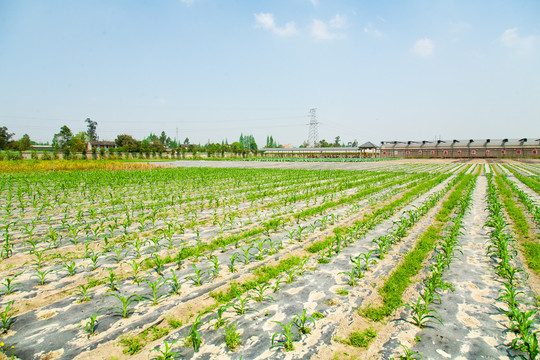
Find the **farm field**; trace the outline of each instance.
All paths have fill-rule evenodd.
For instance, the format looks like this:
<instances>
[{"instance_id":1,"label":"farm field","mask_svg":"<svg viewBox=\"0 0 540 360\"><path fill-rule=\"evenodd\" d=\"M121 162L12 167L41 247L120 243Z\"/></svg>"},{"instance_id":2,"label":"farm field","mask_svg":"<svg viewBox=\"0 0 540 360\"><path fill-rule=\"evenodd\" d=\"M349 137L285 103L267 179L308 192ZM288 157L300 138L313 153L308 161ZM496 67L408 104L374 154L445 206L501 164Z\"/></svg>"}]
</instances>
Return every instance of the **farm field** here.
<instances>
[{"instance_id":1,"label":"farm field","mask_svg":"<svg viewBox=\"0 0 540 360\"><path fill-rule=\"evenodd\" d=\"M6 173L0 175L0 343L3 356L24 359L400 359L540 358L538 306L540 299L540 163L506 162L417 161L406 160L362 163L317 163L174 161L152 169Z\"/></svg>"}]
</instances>

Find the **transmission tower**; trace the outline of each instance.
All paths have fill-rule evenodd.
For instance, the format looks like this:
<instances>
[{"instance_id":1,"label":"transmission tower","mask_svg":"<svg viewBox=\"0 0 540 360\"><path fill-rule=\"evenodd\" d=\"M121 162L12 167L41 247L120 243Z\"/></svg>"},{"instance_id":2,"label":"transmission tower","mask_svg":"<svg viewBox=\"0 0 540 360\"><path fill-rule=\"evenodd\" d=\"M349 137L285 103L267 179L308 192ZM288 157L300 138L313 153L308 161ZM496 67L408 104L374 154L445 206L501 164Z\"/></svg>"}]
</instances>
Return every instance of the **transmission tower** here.
<instances>
[{"instance_id":1,"label":"transmission tower","mask_svg":"<svg viewBox=\"0 0 540 360\"><path fill-rule=\"evenodd\" d=\"M311 108L309 111L310 120L309 127L308 142L309 146L315 147L318 142L318 124L316 112L317 108Z\"/></svg>"}]
</instances>

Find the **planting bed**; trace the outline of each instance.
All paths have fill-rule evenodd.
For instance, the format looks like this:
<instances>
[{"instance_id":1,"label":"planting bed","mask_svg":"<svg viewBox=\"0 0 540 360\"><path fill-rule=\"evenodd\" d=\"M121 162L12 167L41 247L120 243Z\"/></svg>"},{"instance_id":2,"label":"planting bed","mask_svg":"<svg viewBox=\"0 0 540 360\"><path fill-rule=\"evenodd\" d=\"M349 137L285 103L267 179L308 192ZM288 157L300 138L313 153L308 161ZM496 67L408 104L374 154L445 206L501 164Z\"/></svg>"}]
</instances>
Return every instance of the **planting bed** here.
<instances>
[{"instance_id":1,"label":"planting bed","mask_svg":"<svg viewBox=\"0 0 540 360\"><path fill-rule=\"evenodd\" d=\"M183 162L160 164L166 167L146 170L5 174L0 177L0 327L1 352L23 359L142 359L157 358L234 359L435 358L536 358L538 336L539 252L538 167L534 164L389 161L366 163Z\"/></svg>"}]
</instances>

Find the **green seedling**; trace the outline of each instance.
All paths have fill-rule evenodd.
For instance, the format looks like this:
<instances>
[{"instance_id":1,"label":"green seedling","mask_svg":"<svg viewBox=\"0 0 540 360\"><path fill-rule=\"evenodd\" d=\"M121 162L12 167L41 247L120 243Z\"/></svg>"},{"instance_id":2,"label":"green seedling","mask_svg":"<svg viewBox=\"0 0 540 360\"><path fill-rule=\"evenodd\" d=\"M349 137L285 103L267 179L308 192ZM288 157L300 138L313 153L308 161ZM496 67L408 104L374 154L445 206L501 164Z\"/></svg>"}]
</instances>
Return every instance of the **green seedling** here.
<instances>
[{"instance_id":1,"label":"green seedling","mask_svg":"<svg viewBox=\"0 0 540 360\"><path fill-rule=\"evenodd\" d=\"M116 274L114 272L112 268L107 268L109 274L107 278L108 282L107 284L109 288L110 291L117 291L118 289L115 283L117 280Z\"/></svg>"},{"instance_id":2,"label":"green seedling","mask_svg":"<svg viewBox=\"0 0 540 360\"><path fill-rule=\"evenodd\" d=\"M277 321L273 321L282 327L282 331L275 332L272 337L271 342L271 349L277 346L282 345L286 351L290 351L294 350L294 346L293 342L300 339L300 333L291 331L294 324L294 319L287 325ZM278 341L275 343L274 342L277 335L281 335L282 340Z\"/></svg>"},{"instance_id":3,"label":"green seedling","mask_svg":"<svg viewBox=\"0 0 540 360\"><path fill-rule=\"evenodd\" d=\"M414 352L411 350L406 346L400 343L399 345L403 348L404 352L404 355L402 355L397 359L404 360L423 360L423 359L422 355L418 352Z\"/></svg>"},{"instance_id":4,"label":"green seedling","mask_svg":"<svg viewBox=\"0 0 540 360\"><path fill-rule=\"evenodd\" d=\"M148 280L142 280L150 287L151 293L151 295L146 299L145 300L151 301L151 305L154 306L158 305L160 299L169 295L165 293L158 296L158 292L167 282L168 281L160 277L155 280L157 281L152 282Z\"/></svg>"},{"instance_id":5,"label":"green seedling","mask_svg":"<svg viewBox=\"0 0 540 360\"><path fill-rule=\"evenodd\" d=\"M0 285L4 286L5 290L4 295L9 295L16 291L16 288L20 285L14 282L14 280L23 273L19 272L11 277L8 277L3 280L5 281L0 284Z\"/></svg>"},{"instance_id":6,"label":"green seedling","mask_svg":"<svg viewBox=\"0 0 540 360\"><path fill-rule=\"evenodd\" d=\"M164 266L164 262L162 258L157 254L153 254L154 258L155 268L157 274L162 276L163 274Z\"/></svg>"},{"instance_id":7,"label":"green seedling","mask_svg":"<svg viewBox=\"0 0 540 360\"><path fill-rule=\"evenodd\" d=\"M235 311L239 315L245 314L246 312L250 310L247 306L247 302L252 298L249 295L243 298L238 294L237 293L236 298L238 300L238 304L230 303L230 304Z\"/></svg>"},{"instance_id":8,"label":"green seedling","mask_svg":"<svg viewBox=\"0 0 540 360\"><path fill-rule=\"evenodd\" d=\"M110 296L114 296L116 298L120 301L120 305L111 307L110 306L109 310L118 310L123 318L128 318L135 309L130 305L134 303L138 303L142 298L138 295L134 294L127 297L116 293L111 294L107 294L106 297Z\"/></svg>"},{"instance_id":9,"label":"green seedling","mask_svg":"<svg viewBox=\"0 0 540 360\"><path fill-rule=\"evenodd\" d=\"M174 270L172 269L170 269L172 274L172 277L167 279L167 281L169 281L171 288L171 290L172 294L179 295L181 294L181 283L178 281L177 276Z\"/></svg>"},{"instance_id":10,"label":"green seedling","mask_svg":"<svg viewBox=\"0 0 540 360\"><path fill-rule=\"evenodd\" d=\"M217 256L213 255L214 256L208 256L208 260L212 263L212 268L208 271L209 275L213 278L215 278L219 275L219 271L220 269L218 260Z\"/></svg>"},{"instance_id":11,"label":"green seedling","mask_svg":"<svg viewBox=\"0 0 540 360\"><path fill-rule=\"evenodd\" d=\"M239 257L238 253L234 253L231 257L230 262L228 265L229 271L232 273L236 272L235 265L236 259L237 261Z\"/></svg>"},{"instance_id":12,"label":"green seedling","mask_svg":"<svg viewBox=\"0 0 540 360\"><path fill-rule=\"evenodd\" d=\"M98 326L98 323L97 316L100 309L99 309L90 317L85 325L85 329L86 331L89 335L90 336L95 334Z\"/></svg>"},{"instance_id":13,"label":"green seedling","mask_svg":"<svg viewBox=\"0 0 540 360\"><path fill-rule=\"evenodd\" d=\"M227 304L220 307L215 311L217 311L216 316L212 316L209 320L216 319L216 323L214 324L214 328L217 329L223 326L227 323L227 319L224 315L227 310L230 306L233 306L231 304Z\"/></svg>"},{"instance_id":14,"label":"green seedling","mask_svg":"<svg viewBox=\"0 0 540 360\"><path fill-rule=\"evenodd\" d=\"M311 332L311 328L308 327L307 324L310 320L313 324L314 327L315 325L315 319L311 316L308 317L306 314L307 309L304 309L301 315L297 314L293 317L293 322L298 326L298 330L303 334L308 334Z\"/></svg>"},{"instance_id":15,"label":"green seedling","mask_svg":"<svg viewBox=\"0 0 540 360\"><path fill-rule=\"evenodd\" d=\"M181 356L181 354L177 352L173 352L172 349L173 345L179 340L174 341L170 343L165 340L164 343L165 349L163 350L156 348L153 349L149 352L158 352L158 355L152 357L152 360L172 360Z\"/></svg>"},{"instance_id":16,"label":"green seedling","mask_svg":"<svg viewBox=\"0 0 540 360\"><path fill-rule=\"evenodd\" d=\"M204 313L200 313L190 327L190 331L189 338L193 347L194 351L194 352L198 352L200 348L201 342L201 338L199 330L198 332L198 327L204 323L201 320L202 315L204 315Z\"/></svg>"},{"instance_id":17,"label":"green seedling","mask_svg":"<svg viewBox=\"0 0 540 360\"><path fill-rule=\"evenodd\" d=\"M427 322L435 320L439 322L442 326L443 324L441 317L437 311L432 309L429 309L427 305L423 303L423 299L419 298L416 303L410 304L405 305L411 309L412 315L412 320L414 324L420 328L423 328Z\"/></svg>"},{"instance_id":18,"label":"green seedling","mask_svg":"<svg viewBox=\"0 0 540 360\"><path fill-rule=\"evenodd\" d=\"M67 272L68 272L68 276L72 276L74 275L77 268L81 266L77 266L74 261L69 261L71 262L65 261L64 262L63 260L62 265Z\"/></svg>"},{"instance_id":19,"label":"green seedling","mask_svg":"<svg viewBox=\"0 0 540 360\"><path fill-rule=\"evenodd\" d=\"M296 267L294 267L290 269L285 271L286 277L286 283L292 283L298 276Z\"/></svg>"},{"instance_id":20,"label":"green seedling","mask_svg":"<svg viewBox=\"0 0 540 360\"><path fill-rule=\"evenodd\" d=\"M357 277L356 269L354 268L347 272L340 272L337 274L343 274L347 276L347 278L346 283L350 286L354 286L358 285L358 282L356 281Z\"/></svg>"},{"instance_id":21,"label":"green seedling","mask_svg":"<svg viewBox=\"0 0 540 360\"><path fill-rule=\"evenodd\" d=\"M254 292L255 290L255 295L253 299L258 302L261 302L267 299L274 300L270 295L264 295L265 291L270 288L270 284L266 283L260 283L255 287Z\"/></svg>"},{"instance_id":22,"label":"green seedling","mask_svg":"<svg viewBox=\"0 0 540 360\"><path fill-rule=\"evenodd\" d=\"M80 303L87 302L91 300L91 298L88 293L88 289L91 287L87 284L88 285L79 285L78 287L77 294L79 297L78 302Z\"/></svg>"},{"instance_id":23,"label":"green seedling","mask_svg":"<svg viewBox=\"0 0 540 360\"><path fill-rule=\"evenodd\" d=\"M196 265L194 264L192 264L194 271L195 271L195 275L189 276L186 277L186 279L193 281L194 285L197 286L201 286L202 284L202 278L203 272L201 269L197 269Z\"/></svg>"},{"instance_id":24,"label":"green seedling","mask_svg":"<svg viewBox=\"0 0 540 360\"><path fill-rule=\"evenodd\" d=\"M276 282L273 288L273 292L276 293L278 293L280 289L280 283L283 277L284 276L279 276L277 277L276 278Z\"/></svg>"},{"instance_id":25,"label":"green seedling","mask_svg":"<svg viewBox=\"0 0 540 360\"><path fill-rule=\"evenodd\" d=\"M134 259L133 258L132 262L128 263L131 268L132 268L133 274L133 282L137 284L138 284L142 281L141 280L139 277L139 271L141 267L141 263L139 263Z\"/></svg>"},{"instance_id":26,"label":"green seedling","mask_svg":"<svg viewBox=\"0 0 540 360\"><path fill-rule=\"evenodd\" d=\"M14 321L13 317L13 313L11 310L11 306L12 306L14 302L13 300L8 302L5 308L1 313L0 311L0 322L2 333L6 333L7 332Z\"/></svg>"},{"instance_id":27,"label":"green seedling","mask_svg":"<svg viewBox=\"0 0 540 360\"><path fill-rule=\"evenodd\" d=\"M36 269L36 274L31 275L34 276L38 278L39 280L39 285L44 285L46 282L46 276L52 272L54 271L52 269L40 271L41 270Z\"/></svg>"}]
</instances>

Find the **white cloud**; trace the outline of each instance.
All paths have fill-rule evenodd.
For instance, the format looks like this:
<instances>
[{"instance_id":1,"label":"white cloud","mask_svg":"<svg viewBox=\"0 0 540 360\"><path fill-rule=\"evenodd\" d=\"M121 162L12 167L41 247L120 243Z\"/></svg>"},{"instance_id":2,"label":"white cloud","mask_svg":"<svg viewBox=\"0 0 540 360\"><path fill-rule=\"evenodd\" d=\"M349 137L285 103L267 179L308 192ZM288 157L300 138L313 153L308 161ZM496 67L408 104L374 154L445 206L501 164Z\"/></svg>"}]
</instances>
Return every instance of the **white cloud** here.
<instances>
[{"instance_id":1,"label":"white cloud","mask_svg":"<svg viewBox=\"0 0 540 360\"><path fill-rule=\"evenodd\" d=\"M256 25L254 26L257 28L262 28L271 31L275 34L282 36L293 35L297 33L296 27L294 22L287 23L282 27L278 27L275 23L273 14L269 13L261 13L259 14L255 14Z\"/></svg>"},{"instance_id":2,"label":"white cloud","mask_svg":"<svg viewBox=\"0 0 540 360\"><path fill-rule=\"evenodd\" d=\"M193 3L198 0L180 0L180 2L185 4L189 6L193 4Z\"/></svg>"},{"instance_id":3,"label":"white cloud","mask_svg":"<svg viewBox=\"0 0 540 360\"><path fill-rule=\"evenodd\" d=\"M338 14L337 14L332 18L331 18L329 23L330 27L339 29L344 27L346 23L346 19Z\"/></svg>"},{"instance_id":4,"label":"white cloud","mask_svg":"<svg viewBox=\"0 0 540 360\"><path fill-rule=\"evenodd\" d=\"M427 38L422 38L424 39L419 39L415 42L413 46L412 51L418 55L423 57L432 56L434 53L434 44L432 40Z\"/></svg>"},{"instance_id":5,"label":"white cloud","mask_svg":"<svg viewBox=\"0 0 540 360\"><path fill-rule=\"evenodd\" d=\"M365 27L364 28L364 33L369 34L376 37L380 38L385 36L385 34L379 30L373 27L374 26L370 23L367 23L369 24Z\"/></svg>"},{"instance_id":6,"label":"white cloud","mask_svg":"<svg viewBox=\"0 0 540 360\"><path fill-rule=\"evenodd\" d=\"M311 2L313 6L318 6L318 0L310 0L310 2Z\"/></svg>"},{"instance_id":7,"label":"white cloud","mask_svg":"<svg viewBox=\"0 0 540 360\"><path fill-rule=\"evenodd\" d=\"M338 14L337 14L333 17L332 17L328 23L318 19L314 19L311 28L311 32L314 37L321 40L325 40L340 39L345 37L343 33L335 32L335 30L342 29L346 24L346 19Z\"/></svg>"},{"instance_id":8,"label":"white cloud","mask_svg":"<svg viewBox=\"0 0 540 360\"><path fill-rule=\"evenodd\" d=\"M517 33L517 28L511 28L513 29L508 29L504 31L500 38L501 43L505 46L513 49L517 51L519 55L524 55L531 51L535 44L536 38L532 35L525 37L520 37Z\"/></svg>"}]
</instances>

